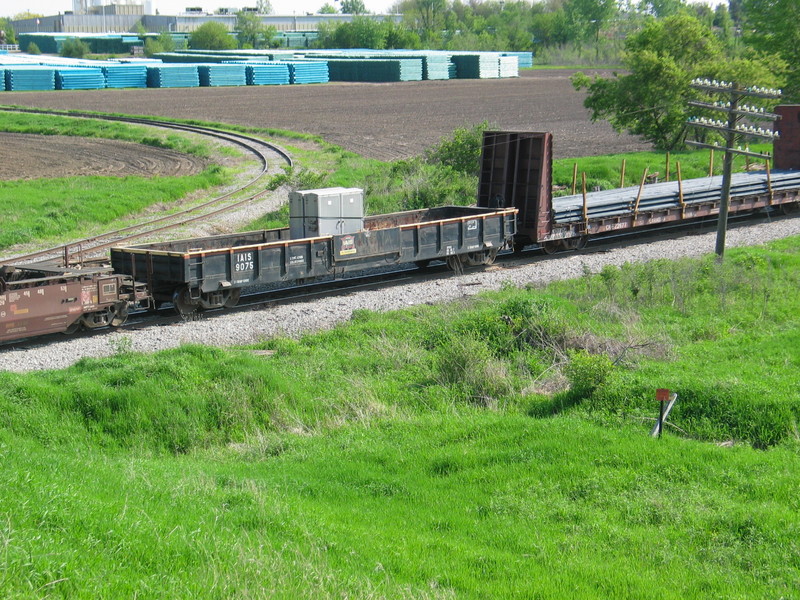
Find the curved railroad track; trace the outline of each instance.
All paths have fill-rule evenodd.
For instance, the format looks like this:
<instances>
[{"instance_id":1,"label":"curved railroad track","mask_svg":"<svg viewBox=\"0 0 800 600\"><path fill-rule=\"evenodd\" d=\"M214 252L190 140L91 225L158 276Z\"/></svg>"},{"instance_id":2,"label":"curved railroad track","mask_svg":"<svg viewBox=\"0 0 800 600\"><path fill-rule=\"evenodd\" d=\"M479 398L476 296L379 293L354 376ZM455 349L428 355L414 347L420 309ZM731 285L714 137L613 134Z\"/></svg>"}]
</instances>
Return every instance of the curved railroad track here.
<instances>
[{"instance_id":1,"label":"curved railroad track","mask_svg":"<svg viewBox=\"0 0 800 600\"><path fill-rule=\"evenodd\" d=\"M142 237L176 228L186 224L210 218L238 208L266 194L260 183L268 176L277 171L273 164L277 160L283 165L294 166L288 153L276 145L252 136L204 126L178 123L142 117L129 117L103 114L41 110L0 107L4 111L55 115L73 118L86 118L122 122L176 130L209 137L237 145L253 156L260 164L259 170L255 176L228 192L190 208L129 226L31 253L9 257L3 261L19 264L48 259L63 259L64 266L81 263L87 256ZM243 198L231 200L242 193L248 194Z\"/></svg>"}]
</instances>

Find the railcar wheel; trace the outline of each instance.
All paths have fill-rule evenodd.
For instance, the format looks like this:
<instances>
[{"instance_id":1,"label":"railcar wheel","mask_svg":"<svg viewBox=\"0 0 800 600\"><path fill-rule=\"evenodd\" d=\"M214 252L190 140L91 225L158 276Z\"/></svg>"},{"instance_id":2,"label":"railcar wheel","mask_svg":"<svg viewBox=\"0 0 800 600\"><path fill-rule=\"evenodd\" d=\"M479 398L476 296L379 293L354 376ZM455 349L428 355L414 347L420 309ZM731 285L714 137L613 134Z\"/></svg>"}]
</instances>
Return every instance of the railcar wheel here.
<instances>
[{"instance_id":1,"label":"railcar wheel","mask_svg":"<svg viewBox=\"0 0 800 600\"><path fill-rule=\"evenodd\" d=\"M199 300L191 297L190 289L187 287L183 287L175 290L173 297L173 303L176 310L181 316L188 317L199 311Z\"/></svg>"},{"instance_id":2,"label":"railcar wheel","mask_svg":"<svg viewBox=\"0 0 800 600\"><path fill-rule=\"evenodd\" d=\"M71 324L62 332L65 335L71 335L77 332L81 327L82 323L82 319L78 318Z\"/></svg>"},{"instance_id":3,"label":"railcar wheel","mask_svg":"<svg viewBox=\"0 0 800 600\"><path fill-rule=\"evenodd\" d=\"M576 239L576 241L574 247L575 249L580 250L584 249L587 245L589 241L589 236L587 235L583 235Z\"/></svg>"},{"instance_id":4,"label":"railcar wheel","mask_svg":"<svg viewBox=\"0 0 800 600\"><path fill-rule=\"evenodd\" d=\"M241 296L241 288L237 288L230 291L230 293L224 302L224 307L231 308L237 305Z\"/></svg>"},{"instance_id":5,"label":"railcar wheel","mask_svg":"<svg viewBox=\"0 0 800 600\"><path fill-rule=\"evenodd\" d=\"M446 262L447 266L453 271L459 274L463 272L463 264L460 256L457 255L447 256Z\"/></svg>"},{"instance_id":6,"label":"railcar wheel","mask_svg":"<svg viewBox=\"0 0 800 600\"><path fill-rule=\"evenodd\" d=\"M116 312L114 306L110 306L103 310L84 314L81 319L82 325L88 329L94 329L108 326L114 319Z\"/></svg>"},{"instance_id":7,"label":"railcar wheel","mask_svg":"<svg viewBox=\"0 0 800 600\"><path fill-rule=\"evenodd\" d=\"M559 241L548 241L542 243L541 246L542 249L545 254L552 255L558 251L563 247Z\"/></svg>"},{"instance_id":8,"label":"railcar wheel","mask_svg":"<svg viewBox=\"0 0 800 600\"><path fill-rule=\"evenodd\" d=\"M109 324L113 327L118 327L122 325L126 322L128 315L128 307L126 303L119 303L115 308L114 313L111 319Z\"/></svg>"},{"instance_id":9,"label":"railcar wheel","mask_svg":"<svg viewBox=\"0 0 800 600\"><path fill-rule=\"evenodd\" d=\"M780 204L780 208L781 212L785 215L792 215L797 214L800 210L800 202L793 202L791 203Z\"/></svg>"}]
</instances>

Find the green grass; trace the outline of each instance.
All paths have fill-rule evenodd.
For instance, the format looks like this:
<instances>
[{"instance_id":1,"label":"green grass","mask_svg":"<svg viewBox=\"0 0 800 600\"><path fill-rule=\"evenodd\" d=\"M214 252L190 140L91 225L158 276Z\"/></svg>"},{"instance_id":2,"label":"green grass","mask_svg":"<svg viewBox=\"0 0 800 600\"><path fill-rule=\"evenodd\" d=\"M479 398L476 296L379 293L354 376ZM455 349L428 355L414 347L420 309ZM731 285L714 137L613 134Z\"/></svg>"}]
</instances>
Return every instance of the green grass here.
<instances>
[{"instance_id":1,"label":"green grass","mask_svg":"<svg viewBox=\"0 0 800 600\"><path fill-rule=\"evenodd\" d=\"M112 227L124 223L125 217L157 204L171 204L193 192L222 185L230 181L231 173L213 164L200 174L178 177L125 177L95 176L5 181L0 183L0 209L6 217L0 236L0 249L23 243L55 243L85 234L89 222L94 227ZM206 158L211 156L211 146L177 134L153 132L151 128L93 119L78 119L70 117L0 111L0 130L21 133L48 135L70 135L121 140L159 147L168 148Z\"/></svg>"},{"instance_id":2,"label":"green grass","mask_svg":"<svg viewBox=\"0 0 800 600\"><path fill-rule=\"evenodd\" d=\"M564 188L559 194L571 193L574 164L578 165L576 192L581 193L583 172L587 177L587 190L591 191L596 186L607 189L630 186L639 186L646 169L648 175L657 175L658 181L665 181L668 175L671 181L677 181L677 166L680 162L681 176L683 180L708 176L711 165L710 151L704 150L674 152L669 154L669 170L667 170L667 152L642 152L556 160L553 166L553 183ZM713 175L721 175L724 152L714 152ZM744 157L734 157L734 172L744 171L748 164ZM771 144L751 145L751 151L772 152ZM625 180L621 180L623 160L625 161ZM751 163L756 164L752 159Z\"/></svg>"},{"instance_id":3,"label":"green grass","mask_svg":"<svg viewBox=\"0 0 800 600\"><path fill-rule=\"evenodd\" d=\"M791 597L798 584L797 455L782 449L760 454L747 449L724 449L676 439L655 441L629 430L603 428L574 417L534 421L522 416L472 412L462 416L432 416L337 429L318 436L280 436L178 458L101 451L93 447L56 451L18 438L2 437L3 512L0 590L5 598L51 596L77 598L106 598L144 596L290 598L376 597L471 598L756 598Z\"/></svg>"},{"instance_id":4,"label":"green grass","mask_svg":"<svg viewBox=\"0 0 800 600\"><path fill-rule=\"evenodd\" d=\"M273 354L189 346L153 355L130 353L122 337L110 358L82 360L70 369L32 374L0 373L0 597L59 597L338 598L791 598L800 585L800 446L796 425L800 411L800 299L800 238L791 238L760 248L730 249L721 267L711 259L631 265L540 289L506 290L448 305L419 307L383 314L359 310L347 324L296 340L277 338L256 346ZM656 412L655 387L677 390L679 401L662 440L648 436ZM733 440L732 448L712 443Z\"/></svg>"},{"instance_id":5,"label":"green grass","mask_svg":"<svg viewBox=\"0 0 800 600\"><path fill-rule=\"evenodd\" d=\"M167 148L204 157L210 156L209 146L178 134L153 132L153 128L99 119L78 118L25 112L20 113L0 111L0 131L45 135L62 135L120 140Z\"/></svg>"},{"instance_id":6,"label":"green grass","mask_svg":"<svg viewBox=\"0 0 800 600\"><path fill-rule=\"evenodd\" d=\"M122 218L158 203L172 203L195 191L221 185L230 180L230 175L217 166L210 166L198 175L175 177L116 177L96 176L59 178L31 181L0 181L0 210L6 216L0 235L0 249L23 243L59 241L86 234L88 222L97 227L118 224Z\"/></svg>"}]
</instances>

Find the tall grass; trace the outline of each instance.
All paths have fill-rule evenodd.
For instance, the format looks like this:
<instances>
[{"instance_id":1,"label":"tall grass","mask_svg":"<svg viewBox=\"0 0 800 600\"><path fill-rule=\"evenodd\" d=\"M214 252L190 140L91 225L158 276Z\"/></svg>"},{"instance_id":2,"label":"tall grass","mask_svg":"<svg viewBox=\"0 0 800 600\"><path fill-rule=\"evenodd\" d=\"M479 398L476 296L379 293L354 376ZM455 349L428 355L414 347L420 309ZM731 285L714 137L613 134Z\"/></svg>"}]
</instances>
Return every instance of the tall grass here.
<instances>
[{"instance_id":1,"label":"tall grass","mask_svg":"<svg viewBox=\"0 0 800 600\"><path fill-rule=\"evenodd\" d=\"M298 339L275 338L258 345L258 351L187 346L154 355L131 353L124 341L109 341L116 353L105 359L84 359L70 369L25 375L0 373L0 596L11 598L41 597L102 598L149 596L288 598L378 597L393 598L754 598L792 597L800 582L797 419L800 357L797 286L800 269L800 239L792 238L760 248L730 250L724 266L707 260L628 266L535 290L508 289L468 301L381 314L358 310L347 325ZM659 441L647 436L656 410L653 389L665 385L680 394L672 429ZM727 448L704 441L736 441Z\"/></svg>"}]
</instances>

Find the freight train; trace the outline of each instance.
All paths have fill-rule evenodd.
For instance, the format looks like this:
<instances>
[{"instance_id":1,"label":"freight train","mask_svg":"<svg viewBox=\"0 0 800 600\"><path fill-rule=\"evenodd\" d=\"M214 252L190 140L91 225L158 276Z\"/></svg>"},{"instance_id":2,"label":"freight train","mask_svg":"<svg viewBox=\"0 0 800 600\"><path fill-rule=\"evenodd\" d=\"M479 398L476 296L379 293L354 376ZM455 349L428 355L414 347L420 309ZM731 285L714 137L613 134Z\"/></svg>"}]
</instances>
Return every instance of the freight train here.
<instances>
[{"instance_id":1,"label":"freight train","mask_svg":"<svg viewBox=\"0 0 800 600\"><path fill-rule=\"evenodd\" d=\"M477 207L451 206L364 217L360 189L334 188L296 192L290 195L290 227L285 228L112 248L105 265L73 268L52 264L8 264L0 266L0 343L47 334L123 324L131 309L151 308L170 303L183 315L202 310L235 306L244 287L265 284L291 285L323 277L334 277L364 269L404 263L426 264L435 260L445 261L452 269L492 263L501 248L520 248L534 243L547 252L581 248L590 237L611 232L634 231L650 226L683 222L718 214L720 201L720 177L714 177L554 198L552 192L552 134L502 131L484 133ZM792 163L775 172L737 174L731 190L730 213L740 213L766 209L797 210L800 199L800 152L791 150L780 157ZM800 142L800 119L789 120L798 127L796 138Z\"/></svg>"}]
</instances>

